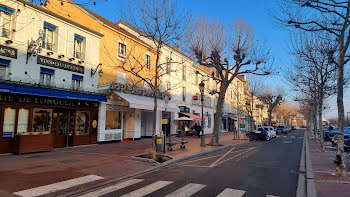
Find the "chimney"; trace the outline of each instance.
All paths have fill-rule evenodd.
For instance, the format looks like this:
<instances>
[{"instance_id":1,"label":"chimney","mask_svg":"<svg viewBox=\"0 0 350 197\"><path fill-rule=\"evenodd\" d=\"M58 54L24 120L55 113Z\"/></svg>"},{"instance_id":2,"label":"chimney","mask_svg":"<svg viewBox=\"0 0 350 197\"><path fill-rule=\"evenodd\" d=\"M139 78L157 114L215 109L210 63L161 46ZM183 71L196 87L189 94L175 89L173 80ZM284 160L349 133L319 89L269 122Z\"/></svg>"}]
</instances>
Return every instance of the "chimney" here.
<instances>
[{"instance_id":1,"label":"chimney","mask_svg":"<svg viewBox=\"0 0 350 197\"><path fill-rule=\"evenodd\" d=\"M178 51L179 51L179 45L175 43L173 46L174 49Z\"/></svg>"}]
</instances>

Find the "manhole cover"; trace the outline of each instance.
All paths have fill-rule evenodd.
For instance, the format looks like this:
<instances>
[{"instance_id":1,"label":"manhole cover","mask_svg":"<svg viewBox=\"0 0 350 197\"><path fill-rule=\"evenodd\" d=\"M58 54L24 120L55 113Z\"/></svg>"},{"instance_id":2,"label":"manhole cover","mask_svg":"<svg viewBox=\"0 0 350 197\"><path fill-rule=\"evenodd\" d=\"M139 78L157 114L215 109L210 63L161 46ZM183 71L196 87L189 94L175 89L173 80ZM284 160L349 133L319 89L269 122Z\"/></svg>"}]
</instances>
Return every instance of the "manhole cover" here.
<instances>
[{"instance_id":1,"label":"manhole cover","mask_svg":"<svg viewBox=\"0 0 350 197\"><path fill-rule=\"evenodd\" d=\"M61 160L60 163L73 163L78 162L81 160L76 160L72 159L70 160Z\"/></svg>"}]
</instances>

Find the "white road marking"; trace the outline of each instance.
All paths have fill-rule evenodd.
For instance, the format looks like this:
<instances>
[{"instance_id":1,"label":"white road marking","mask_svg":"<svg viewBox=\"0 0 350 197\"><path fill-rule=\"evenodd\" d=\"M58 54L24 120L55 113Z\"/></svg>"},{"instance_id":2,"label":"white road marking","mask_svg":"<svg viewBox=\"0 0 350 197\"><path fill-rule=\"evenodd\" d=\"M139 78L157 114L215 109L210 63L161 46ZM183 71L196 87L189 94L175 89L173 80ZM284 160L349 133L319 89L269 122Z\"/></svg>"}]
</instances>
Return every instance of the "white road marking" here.
<instances>
[{"instance_id":1,"label":"white road marking","mask_svg":"<svg viewBox=\"0 0 350 197\"><path fill-rule=\"evenodd\" d=\"M284 141L281 143L285 143L288 144L293 142L291 141Z\"/></svg>"},{"instance_id":2,"label":"white road marking","mask_svg":"<svg viewBox=\"0 0 350 197\"><path fill-rule=\"evenodd\" d=\"M301 139L305 137L297 137Z\"/></svg>"},{"instance_id":3,"label":"white road marking","mask_svg":"<svg viewBox=\"0 0 350 197\"><path fill-rule=\"evenodd\" d=\"M119 183L103 188L86 194L79 196L80 197L95 197L102 196L109 193L116 191L135 184L143 181L143 179L132 179Z\"/></svg>"},{"instance_id":4,"label":"white road marking","mask_svg":"<svg viewBox=\"0 0 350 197\"><path fill-rule=\"evenodd\" d=\"M123 197L142 197L147 195L168 185L174 182L168 181L158 181L154 183L141 188L129 193L122 196Z\"/></svg>"},{"instance_id":5,"label":"white road marking","mask_svg":"<svg viewBox=\"0 0 350 197\"><path fill-rule=\"evenodd\" d=\"M245 191L232 189L228 188L227 188L218 195L216 196L219 197L240 197L244 195Z\"/></svg>"},{"instance_id":6,"label":"white road marking","mask_svg":"<svg viewBox=\"0 0 350 197\"><path fill-rule=\"evenodd\" d=\"M42 195L47 194L61 190L67 189L76 186L95 181L103 179L104 178L99 176L93 175L87 175L89 176L85 176L72 179L64 181L38 187L20 191L13 193L15 194L24 197L33 197Z\"/></svg>"},{"instance_id":7,"label":"white road marking","mask_svg":"<svg viewBox=\"0 0 350 197\"><path fill-rule=\"evenodd\" d=\"M183 187L165 196L166 197L188 197L199 191L205 187L206 185L190 183Z\"/></svg>"},{"instance_id":8,"label":"white road marking","mask_svg":"<svg viewBox=\"0 0 350 197\"><path fill-rule=\"evenodd\" d=\"M282 136L286 138L288 136Z\"/></svg>"},{"instance_id":9,"label":"white road marking","mask_svg":"<svg viewBox=\"0 0 350 197\"><path fill-rule=\"evenodd\" d=\"M290 138L295 138L295 136L291 136Z\"/></svg>"},{"instance_id":10,"label":"white road marking","mask_svg":"<svg viewBox=\"0 0 350 197\"><path fill-rule=\"evenodd\" d=\"M270 195L266 195L266 197L277 197L279 196Z\"/></svg>"}]
</instances>

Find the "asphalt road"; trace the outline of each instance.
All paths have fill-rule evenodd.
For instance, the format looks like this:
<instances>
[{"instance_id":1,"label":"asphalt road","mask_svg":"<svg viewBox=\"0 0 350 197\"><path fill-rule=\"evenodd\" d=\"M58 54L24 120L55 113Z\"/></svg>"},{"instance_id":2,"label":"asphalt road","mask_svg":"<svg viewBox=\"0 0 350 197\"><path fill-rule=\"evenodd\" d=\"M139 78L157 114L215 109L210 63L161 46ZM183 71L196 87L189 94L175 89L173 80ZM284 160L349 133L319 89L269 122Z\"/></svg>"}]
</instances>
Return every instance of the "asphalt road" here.
<instances>
[{"instance_id":1,"label":"asphalt road","mask_svg":"<svg viewBox=\"0 0 350 197\"><path fill-rule=\"evenodd\" d=\"M303 139L303 130L297 130L285 135L280 135L276 138L269 141L255 141L234 146L234 147L173 165L132 179L89 194L86 196L131 196L135 197L140 196L190 196L199 197L210 196L251 197L268 196L295 197L297 187L299 168L299 164Z\"/></svg>"}]
</instances>

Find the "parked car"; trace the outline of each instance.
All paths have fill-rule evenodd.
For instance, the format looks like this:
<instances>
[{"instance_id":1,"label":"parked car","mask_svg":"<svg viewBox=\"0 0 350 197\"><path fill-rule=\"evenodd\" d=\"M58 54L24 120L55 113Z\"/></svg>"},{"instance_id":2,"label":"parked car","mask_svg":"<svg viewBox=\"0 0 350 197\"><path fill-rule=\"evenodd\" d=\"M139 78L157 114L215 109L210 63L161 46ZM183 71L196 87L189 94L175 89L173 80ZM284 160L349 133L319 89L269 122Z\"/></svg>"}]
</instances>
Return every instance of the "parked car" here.
<instances>
[{"instance_id":1,"label":"parked car","mask_svg":"<svg viewBox=\"0 0 350 197\"><path fill-rule=\"evenodd\" d=\"M291 132L291 130L292 130L290 126L286 126L288 127L285 127L287 133Z\"/></svg>"},{"instance_id":2,"label":"parked car","mask_svg":"<svg viewBox=\"0 0 350 197\"><path fill-rule=\"evenodd\" d=\"M276 128L276 132L277 134L282 133L286 134L287 132L285 127L283 126L277 126Z\"/></svg>"},{"instance_id":3,"label":"parked car","mask_svg":"<svg viewBox=\"0 0 350 197\"><path fill-rule=\"evenodd\" d=\"M248 134L250 141L257 140L269 140L270 138L268 134L268 131L261 127L259 127L256 131L252 132L251 132Z\"/></svg>"},{"instance_id":4,"label":"parked car","mask_svg":"<svg viewBox=\"0 0 350 197\"><path fill-rule=\"evenodd\" d=\"M325 140L327 141L331 141L336 134L337 136L338 128L334 128L333 130L329 132L325 132ZM345 129L344 127L344 134L349 133L350 131L350 127L346 127Z\"/></svg>"},{"instance_id":5,"label":"parked car","mask_svg":"<svg viewBox=\"0 0 350 197\"><path fill-rule=\"evenodd\" d=\"M350 132L346 132L348 133L344 133L344 149L346 150L350 150ZM335 135L332 139L332 146L336 146L337 144L337 135Z\"/></svg>"},{"instance_id":6,"label":"parked car","mask_svg":"<svg viewBox=\"0 0 350 197\"><path fill-rule=\"evenodd\" d=\"M296 130L296 126L292 126L292 130Z\"/></svg>"},{"instance_id":7,"label":"parked car","mask_svg":"<svg viewBox=\"0 0 350 197\"><path fill-rule=\"evenodd\" d=\"M268 134L271 140L271 138L276 138L276 132L272 126L264 126L262 127L268 131Z\"/></svg>"}]
</instances>

